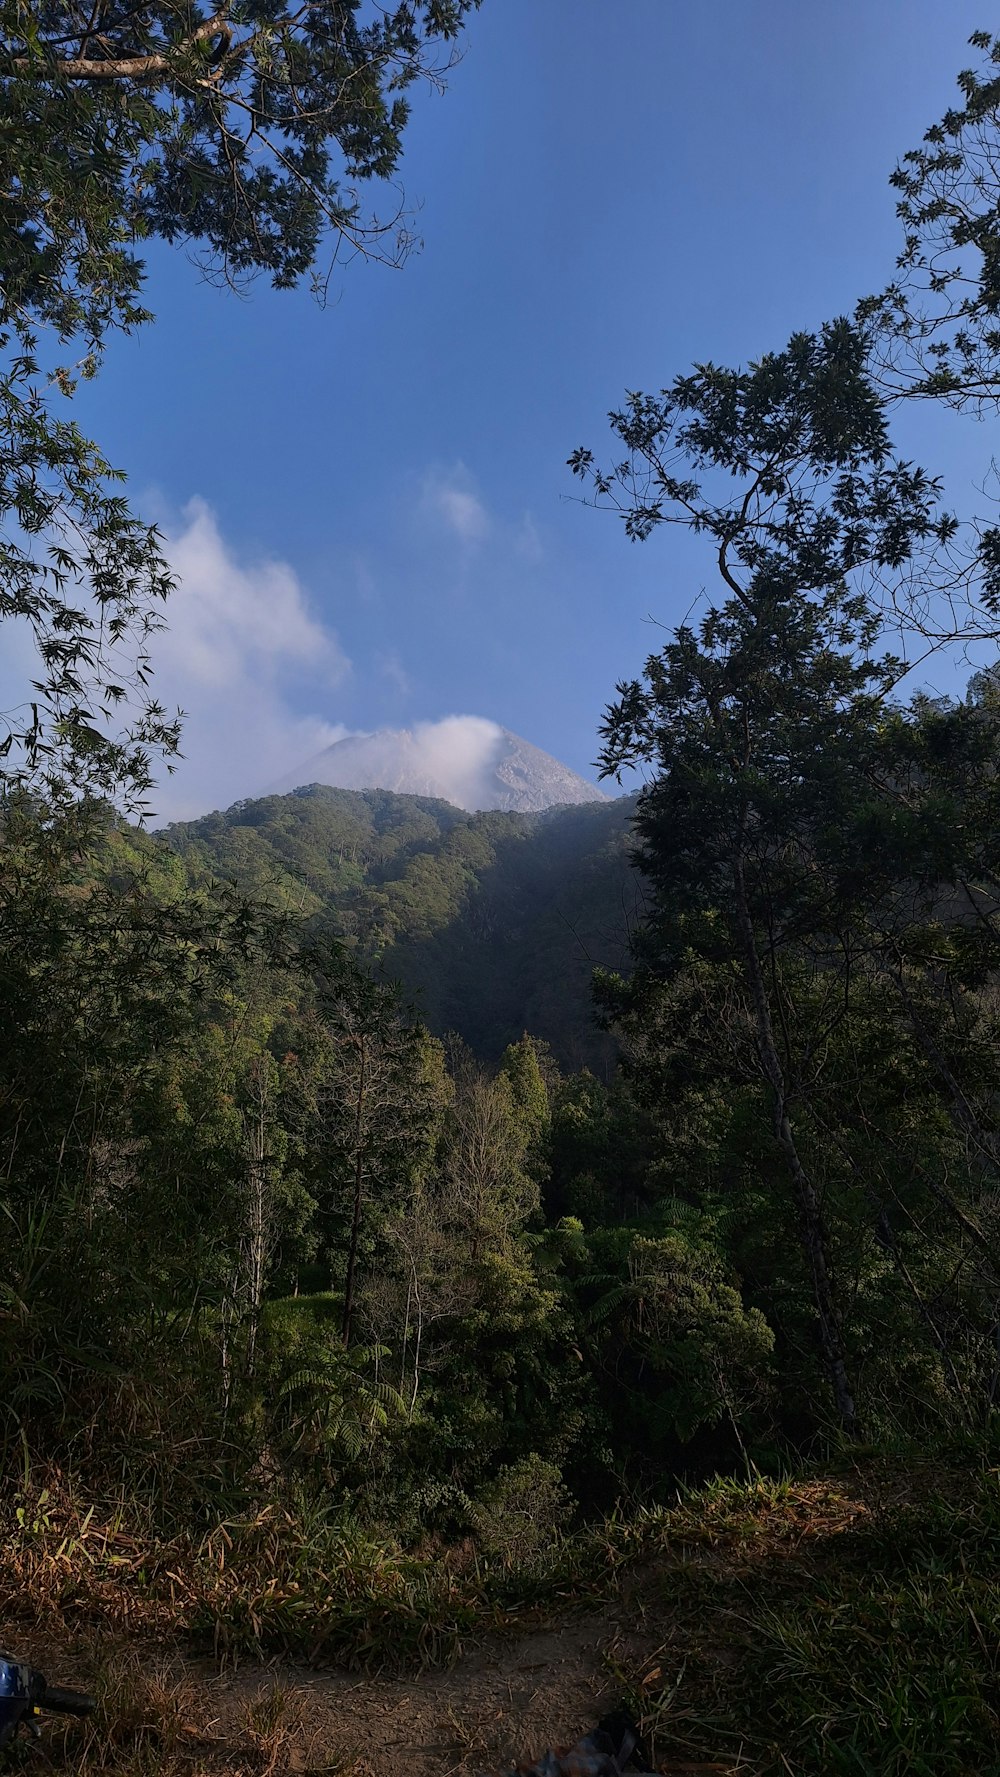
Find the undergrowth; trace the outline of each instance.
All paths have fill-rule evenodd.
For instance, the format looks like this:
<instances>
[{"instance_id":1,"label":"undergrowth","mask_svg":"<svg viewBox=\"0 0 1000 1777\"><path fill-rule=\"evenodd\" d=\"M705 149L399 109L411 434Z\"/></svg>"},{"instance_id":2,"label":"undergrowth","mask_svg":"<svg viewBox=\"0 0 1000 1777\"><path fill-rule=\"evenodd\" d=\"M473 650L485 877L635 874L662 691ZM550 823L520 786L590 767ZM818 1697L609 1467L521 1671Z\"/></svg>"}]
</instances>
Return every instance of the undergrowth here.
<instances>
[{"instance_id":1,"label":"undergrowth","mask_svg":"<svg viewBox=\"0 0 1000 1777\"><path fill-rule=\"evenodd\" d=\"M614 1663L658 1760L720 1761L733 1770L878 1777L999 1777L1000 1759L1000 1471L990 1468L966 1474L924 1463L901 1473L877 1464L830 1480L799 1485L711 1486L672 1513L665 1547L678 1557L658 1566L645 1592L645 1609L663 1636L657 1653L637 1670L621 1659Z\"/></svg>"},{"instance_id":2,"label":"undergrowth","mask_svg":"<svg viewBox=\"0 0 1000 1777\"><path fill-rule=\"evenodd\" d=\"M250 1723L224 1743L213 1741L203 1697L168 1672L184 1669L184 1649L213 1650L220 1663L271 1653L374 1670L447 1663L487 1631L514 1634L614 1598L608 1621L633 1626L650 1655L636 1661L634 1634L609 1641L610 1681L631 1698L656 1763L664 1768L857 1777L1000 1777L1000 1470L985 1466L888 1463L870 1457L820 1478L715 1483L681 1498L673 1508L617 1519L575 1537L557 1538L527 1563L488 1564L471 1548L410 1553L352 1524L277 1509L219 1524L206 1536L161 1542L121 1514L82 1508L61 1478L11 1508L0 1553L0 1616L6 1636L61 1638L84 1683L99 1681L103 1702L97 1725L47 1731L53 1765L82 1773L122 1770L153 1774L316 1769L294 1726L294 1703L276 1696L270 1726ZM153 1645L167 1663L154 1684L141 1651Z\"/></svg>"}]
</instances>

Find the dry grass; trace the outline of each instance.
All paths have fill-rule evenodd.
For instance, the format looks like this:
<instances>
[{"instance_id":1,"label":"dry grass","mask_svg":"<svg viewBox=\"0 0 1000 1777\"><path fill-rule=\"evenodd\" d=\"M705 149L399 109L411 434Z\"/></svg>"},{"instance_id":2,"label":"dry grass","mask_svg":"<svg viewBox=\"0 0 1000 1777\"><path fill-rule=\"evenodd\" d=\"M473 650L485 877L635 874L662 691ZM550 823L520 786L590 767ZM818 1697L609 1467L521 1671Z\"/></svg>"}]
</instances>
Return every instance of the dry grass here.
<instances>
[{"instance_id":1,"label":"dry grass","mask_svg":"<svg viewBox=\"0 0 1000 1777\"><path fill-rule=\"evenodd\" d=\"M659 1768L667 1772L793 1773L795 1777L1000 1777L1000 1474L968 1460L949 1467L867 1461L841 1474L792 1482L718 1483L685 1497L675 1508L620 1521L553 1547L529 1569L491 1574L476 1563L410 1558L388 1545L327 1526L309 1530L275 1508L247 1522L218 1525L210 1537L159 1544L114 1513L82 1512L55 1477L0 1544L0 1618L19 1626L18 1651L44 1665L49 1637L62 1652L52 1669L57 1682L98 1688L102 1712L90 1723L45 1730L52 1769L137 1773L137 1777L333 1770L309 1733L295 1692L257 1686L238 1720L214 1708L210 1675L192 1681L183 1648L213 1649L220 1666L262 1649L373 1670L439 1667L457 1658L463 1643L500 1629L509 1639L557 1623L553 1643L571 1649L573 1615L606 1599L607 1666L612 1686L632 1699ZM446 1693L469 1757L490 1745L491 1721L466 1707L461 1669ZM371 1687L356 1696L360 1722ZM365 1771L347 1756L343 1771Z\"/></svg>"},{"instance_id":2,"label":"dry grass","mask_svg":"<svg viewBox=\"0 0 1000 1777\"><path fill-rule=\"evenodd\" d=\"M306 1527L281 1507L268 1507L248 1519L219 1524L199 1541L187 1535L168 1540L126 1524L123 1509L83 1505L60 1476L50 1474L41 1490L21 1499L0 1529L0 1618L16 1624L98 1626L112 1635L139 1635L159 1643L179 1639L213 1652L223 1663L243 1654L280 1652L359 1665L441 1663L458 1655L461 1633L481 1615L481 1588L476 1573L458 1574L445 1562L406 1556L387 1541L341 1532L334 1526Z\"/></svg>"},{"instance_id":3,"label":"dry grass","mask_svg":"<svg viewBox=\"0 0 1000 1777\"><path fill-rule=\"evenodd\" d=\"M40 1750L45 1770L72 1772L78 1777L251 1777L320 1776L354 1777L355 1765L330 1761L303 1724L300 1695L292 1688L266 1681L233 1709L220 1710L211 1683L189 1671L182 1658L165 1656L144 1646L79 1635L72 1644L72 1667L86 1667L98 1699L97 1712L85 1721L45 1716L40 1749L20 1738L13 1751L13 1765L38 1770ZM48 1662L50 1670L66 1678L66 1645L36 1639L31 1657Z\"/></svg>"}]
</instances>

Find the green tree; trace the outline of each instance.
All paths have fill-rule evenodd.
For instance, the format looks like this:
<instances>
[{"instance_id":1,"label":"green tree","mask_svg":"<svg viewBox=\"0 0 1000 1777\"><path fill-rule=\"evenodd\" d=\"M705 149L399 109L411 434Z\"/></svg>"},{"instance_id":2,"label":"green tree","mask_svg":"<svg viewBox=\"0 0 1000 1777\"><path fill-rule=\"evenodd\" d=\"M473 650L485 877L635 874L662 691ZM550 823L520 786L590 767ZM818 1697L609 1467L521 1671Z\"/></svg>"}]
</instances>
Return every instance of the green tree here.
<instances>
[{"instance_id":1,"label":"green tree","mask_svg":"<svg viewBox=\"0 0 1000 1777\"><path fill-rule=\"evenodd\" d=\"M114 485L121 479L71 421L55 417L48 405L31 337L0 373L0 622L27 625L38 655L37 673L20 702L0 714L0 787L26 787L60 807L86 794L118 795L127 806L141 807L152 780L151 759L176 754L180 727L150 691L150 643L163 621L162 610L172 582L157 533L134 514ZM0 352L11 341L0 323Z\"/></svg>"},{"instance_id":2,"label":"green tree","mask_svg":"<svg viewBox=\"0 0 1000 1777\"><path fill-rule=\"evenodd\" d=\"M75 879L67 880L67 836L16 805L5 809L3 880L0 894L0 1131L3 1177L0 1206L7 1230L0 1287L8 1312L0 1326L0 1397L34 1446L43 1434L69 1433L96 1411L108 1378L132 1401L132 1428L155 1419L157 1410L188 1412L200 1386L208 1407L218 1375L218 1319L247 1228L247 1148L243 1118L225 1079L234 1075L220 1037L206 1032L206 1010L238 992L247 966L283 966L294 960L287 923L220 884L195 895L162 894L142 869L101 874L83 851L75 854ZM116 1437L110 1418L97 1414L109 1441Z\"/></svg>"},{"instance_id":3,"label":"green tree","mask_svg":"<svg viewBox=\"0 0 1000 1777\"><path fill-rule=\"evenodd\" d=\"M899 663L873 655L884 610L899 602L925 547L948 542L954 523L936 512L936 486L921 471L894 459L880 402L865 368L864 340L847 322L838 322L741 372L703 366L657 397L633 396L611 423L629 455L609 472L595 470L591 453L579 450L570 461L576 473L592 478L598 498L622 510L628 535L643 540L661 523L680 523L710 538L725 599L648 661L644 680L623 684L603 727L605 773L642 763L656 774L638 802L639 862L657 893L642 947L648 968L674 976L690 956L731 964L756 1068L767 1088L773 1137L792 1189L826 1371L838 1421L853 1429L856 1411L823 1203L796 1132L796 1106L803 1090L787 1028L782 958L793 941L826 942L835 928L839 884L829 841L843 813L864 789L872 734Z\"/></svg>"},{"instance_id":4,"label":"green tree","mask_svg":"<svg viewBox=\"0 0 1000 1777\"><path fill-rule=\"evenodd\" d=\"M201 1258L185 1289L208 1293L214 1307L225 1414L254 1379L263 1308L279 1262L310 1252L316 1204L304 1188L296 1163L295 1116L300 1094L295 1057L274 1055L278 1013L272 997L248 972L237 993L219 994L202 1012L183 1045L173 1045L154 1069L142 1112L147 1154L144 1176L169 1187L177 1203L172 1224L160 1225L157 1202L140 1197L135 1206L138 1219L156 1227L162 1251L181 1253L190 1234L201 1244Z\"/></svg>"},{"instance_id":5,"label":"green tree","mask_svg":"<svg viewBox=\"0 0 1000 1777\"><path fill-rule=\"evenodd\" d=\"M906 153L891 176L904 235L895 280L883 293L860 303L859 317L872 335L878 370L891 393L946 400L951 406L981 412L995 406L1000 390L1000 37L979 30L968 40L980 57L979 66L959 72L960 101L927 130L920 146Z\"/></svg>"},{"instance_id":6,"label":"green tree","mask_svg":"<svg viewBox=\"0 0 1000 1777\"><path fill-rule=\"evenodd\" d=\"M511 1240L539 1210L539 1187L531 1165L532 1123L517 1099L510 1077L503 1071L494 1077L467 1060L458 1069L445 1166L449 1187L465 1230L470 1257L474 1261L481 1250L494 1244L506 1248Z\"/></svg>"},{"instance_id":7,"label":"green tree","mask_svg":"<svg viewBox=\"0 0 1000 1777\"><path fill-rule=\"evenodd\" d=\"M362 974L342 957L314 957L316 1022L310 1066L306 1114L311 1124L305 1175L318 1206L318 1221L326 1262L343 1290L341 1329L344 1345L350 1344L356 1306L359 1266L364 1251L371 1258L378 1244L382 1222L394 1202L405 1201L432 1161L444 1099L440 1051L422 1028L405 1017L395 990Z\"/></svg>"},{"instance_id":8,"label":"green tree","mask_svg":"<svg viewBox=\"0 0 1000 1777\"><path fill-rule=\"evenodd\" d=\"M614 1418L627 1425L627 1441L655 1464L674 1437L687 1444L700 1428L727 1421L745 1458L746 1452L739 1424L767 1395L775 1336L760 1310L746 1307L725 1263L704 1238L678 1231L654 1236L629 1232L598 1242L598 1254L616 1267L604 1280L586 1318L599 1348L598 1367ZM645 1421L646 1436L636 1432Z\"/></svg>"},{"instance_id":9,"label":"green tree","mask_svg":"<svg viewBox=\"0 0 1000 1777\"><path fill-rule=\"evenodd\" d=\"M478 0L426 0L384 8L354 0L325 0L320 7L215 5L77 8L71 1L53 8L4 6L0 63L7 164L19 172L3 193L3 319L17 325L26 313L55 326L59 334L99 338L109 324L133 324L143 267L133 245L146 235L203 243L221 274L231 280L265 270L279 286L293 284L318 263L325 237L336 250L371 251L390 231L390 256L398 258L409 240L396 219L368 222L355 188L360 181L391 179L398 167L409 109L406 92L418 79L440 80L464 21Z\"/></svg>"},{"instance_id":10,"label":"green tree","mask_svg":"<svg viewBox=\"0 0 1000 1777\"><path fill-rule=\"evenodd\" d=\"M621 1066L607 1086L585 1071L561 1081L554 1094L548 1150L549 1168L544 1187L544 1198L548 1219L557 1220L567 1215L580 1218L588 1227L632 1219L650 1205L650 1171L654 1158L652 1127L646 1113Z\"/></svg>"},{"instance_id":11,"label":"green tree","mask_svg":"<svg viewBox=\"0 0 1000 1777\"><path fill-rule=\"evenodd\" d=\"M514 1104L524 1121L531 1142L537 1145L542 1141L550 1119L549 1093L539 1062L539 1046L526 1032L518 1043L509 1045L501 1059L500 1075L510 1082Z\"/></svg>"},{"instance_id":12,"label":"green tree","mask_svg":"<svg viewBox=\"0 0 1000 1777\"><path fill-rule=\"evenodd\" d=\"M979 30L969 39L979 63L958 73L959 99L925 133L920 145L905 154L891 175L903 237L895 277L886 289L858 304L856 315L867 341L874 377L888 399L932 399L981 418L995 411L1000 392L1000 38ZM994 512L971 516L951 557L941 590L957 592L961 621L954 626L962 640L995 639L1000 605L1000 532ZM995 466L984 460L982 482L986 493L996 504ZM931 597L916 629L928 633L927 618L944 607Z\"/></svg>"}]
</instances>

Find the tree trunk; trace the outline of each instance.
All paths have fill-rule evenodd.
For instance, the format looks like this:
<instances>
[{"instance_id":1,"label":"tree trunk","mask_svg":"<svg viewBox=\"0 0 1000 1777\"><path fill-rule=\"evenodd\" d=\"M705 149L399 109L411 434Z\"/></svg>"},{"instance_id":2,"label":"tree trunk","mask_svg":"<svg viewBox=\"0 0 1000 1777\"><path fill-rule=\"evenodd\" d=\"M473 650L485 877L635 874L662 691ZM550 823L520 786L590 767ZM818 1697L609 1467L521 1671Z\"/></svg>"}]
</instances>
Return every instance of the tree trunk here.
<instances>
[{"instance_id":1,"label":"tree trunk","mask_svg":"<svg viewBox=\"0 0 1000 1777\"><path fill-rule=\"evenodd\" d=\"M247 1131L248 1165L249 1224L247 1235L247 1278L248 1288L247 1347L246 1367L248 1379L254 1374L258 1329L263 1298L267 1251L267 1163L266 1140L266 1089L263 1079L255 1080L256 1098L253 1116Z\"/></svg>"},{"instance_id":2,"label":"tree trunk","mask_svg":"<svg viewBox=\"0 0 1000 1777\"><path fill-rule=\"evenodd\" d=\"M985 1162L996 1179L1000 1179L997 1137L993 1131L984 1129L973 1107L963 1091L935 1037L922 1018L906 984L903 957L897 950L895 981L915 1034L926 1059L946 1089L950 1115L956 1127Z\"/></svg>"},{"instance_id":3,"label":"tree trunk","mask_svg":"<svg viewBox=\"0 0 1000 1777\"><path fill-rule=\"evenodd\" d=\"M822 1355L841 1429L850 1436L857 1431L856 1407L849 1379L834 1289L827 1231L818 1194L801 1161L790 1116L787 1086L776 1043L764 976L749 910L742 855L738 852L733 862L736 914L752 1000L761 1066L773 1093L773 1130L786 1162L798 1205L801 1241L811 1277L814 1301L818 1317Z\"/></svg>"},{"instance_id":4,"label":"tree trunk","mask_svg":"<svg viewBox=\"0 0 1000 1777\"><path fill-rule=\"evenodd\" d=\"M405 1388L406 1368L408 1353L412 1290L412 1280L413 1268L411 1260L407 1284L407 1289L401 1345L400 1376L400 1392Z\"/></svg>"},{"instance_id":5,"label":"tree trunk","mask_svg":"<svg viewBox=\"0 0 1000 1777\"><path fill-rule=\"evenodd\" d=\"M345 1347L349 1345L353 1311L356 1267L363 1199L364 1157L362 1135L366 1085L367 1042L363 1032L359 1038L359 1066L355 1108L355 1125L354 1132L355 1150L353 1214L349 1245L342 1328L342 1339Z\"/></svg>"},{"instance_id":6,"label":"tree trunk","mask_svg":"<svg viewBox=\"0 0 1000 1777\"><path fill-rule=\"evenodd\" d=\"M220 1312L220 1359L222 1386L222 1422L223 1432L227 1429L232 1400L233 1384L231 1330L234 1319L233 1292L232 1286L226 1289Z\"/></svg>"},{"instance_id":7,"label":"tree trunk","mask_svg":"<svg viewBox=\"0 0 1000 1777\"><path fill-rule=\"evenodd\" d=\"M423 1310L415 1266L414 1269L414 1280L416 1311L416 1325L413 1364L412 1390L409 1405L409 1419L412 1420L418 1398L423 1324Z\"/></svg>"}]
</instances>

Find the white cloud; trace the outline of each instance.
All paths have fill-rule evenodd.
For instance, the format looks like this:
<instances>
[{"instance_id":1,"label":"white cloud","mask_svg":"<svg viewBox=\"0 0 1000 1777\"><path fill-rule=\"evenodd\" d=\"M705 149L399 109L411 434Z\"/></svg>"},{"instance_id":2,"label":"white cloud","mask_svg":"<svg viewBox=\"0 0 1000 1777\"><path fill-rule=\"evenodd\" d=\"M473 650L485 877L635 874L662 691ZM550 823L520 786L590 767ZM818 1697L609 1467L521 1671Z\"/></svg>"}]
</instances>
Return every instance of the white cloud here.
<instances>
[{"instance_id":1,"label":"white cloud","mask_svg":"<svg viewBox=\"0 0 1000 1777\"><path fill-rule=\"evenodd\" d=\"M384 729L341 737L347 742L330 754L304 759L273 788L280 793L314 782L356 790L378 786L399 793L439 797L469 811L496 806L498 784L495 771L504 751L504 731L494 720L458 714L435 721L420 722L405 730Z\"/></svg>"},{"instance_id":2,"label":"white cloud","mask_svg":"<svg viewBox=\"0 0 1000 1777\"><path fill-rule=\"evenodd\" d=\"M168 627L153 647L156 694L169 711L178 706L187 711L182 742L183 757L172 777L163 776L152 801L158 820L183 819L256 793L301 759L342 737L348 730L319 716L299 714L291 695L305 687L321 709L351 669L335 635L312 614L304 588L289 564L265 557L241 561L221 534L214 513L202 499L193 499L184 509L182 526L167 534L167 554L180 582L166 605Z\"/></svg>"},{"instance_id":3,"label":"white cloud","mask_svg":"<svg viewBox=\"0 0 1000 1777\"><path fill-rule=\"evenodd\" d=\"M419 512L437 529L456 539L469 551L491 538L499 558L512 557L536 566L545 556L542 537L532 513L526 509L518 521L507 521L491 513L471 472L459 460L450 469L432 465L424 474L419 485Z\"/></svg>"},{"instance_id":4,"label":"white cloud","mask_svg":"<svg viewBox=\"0 0 1000 1777\"><path fill-rule=\"evenodd\" d=\"M441 522L464 544L476 544L483 541L489 533L491 526L489 513L464 465L458 463L449 471L429 470L422 482L422 505L424 510Z\"/></svg>"},{"instance_id":5,"label":"white cloud","mask_svg":"<svg viewBox=\"0 0 1000 1777\"><path fill-rule=\"evenodd\" d=\"M503 730L494 722L484 718L469 716L449 716L438 721L417 723L410 732L420 771L441 786L441 793L455 806L472 810L490 806L495 797L496 787L493 774L503 741Z\"/></svg>"},{"instance_id":6,"label":"white cloud","mask_svg":"<svg viewBox=\"0 0 1000 1777\"><path fill-rule=\"evenodd\" d=\"M179 583L169 602L169 638L160 650L164 659L179 663L190 679L216 687L241 680L250 668L276 674L285 663L312 663L339 683L349 666L335 638L310 614L302 587L289 564L267 559L241 564L221 536L214 513L202 499L194 499L184 508L184 530L168 540L168 554Z\"/></svg>"}]
</instances>

